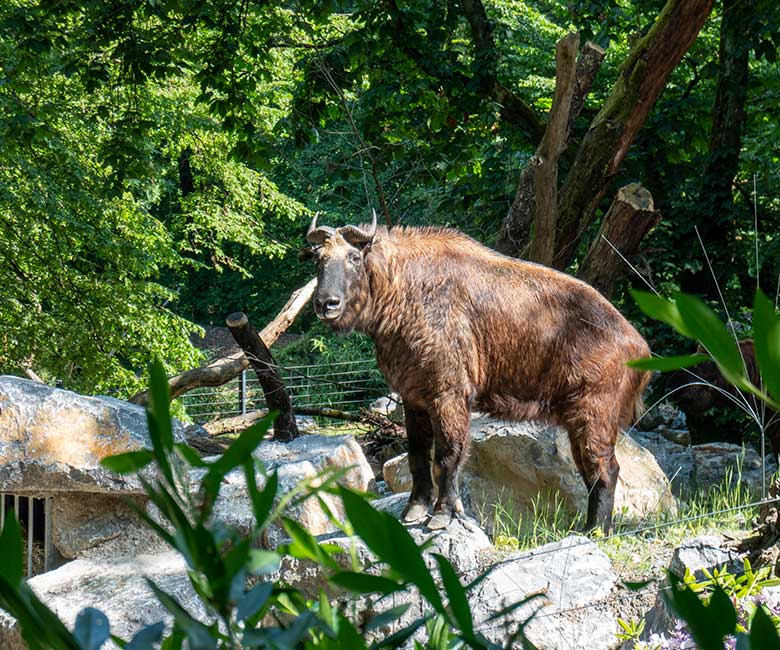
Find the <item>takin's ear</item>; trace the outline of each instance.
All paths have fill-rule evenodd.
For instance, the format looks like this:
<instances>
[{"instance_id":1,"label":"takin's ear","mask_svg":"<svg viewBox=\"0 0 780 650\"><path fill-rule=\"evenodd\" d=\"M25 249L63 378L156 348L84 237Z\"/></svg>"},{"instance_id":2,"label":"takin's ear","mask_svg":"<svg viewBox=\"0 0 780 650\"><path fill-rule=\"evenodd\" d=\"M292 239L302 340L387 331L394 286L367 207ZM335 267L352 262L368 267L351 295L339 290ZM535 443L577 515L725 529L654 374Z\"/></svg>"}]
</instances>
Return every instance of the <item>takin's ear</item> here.
<instances>
[{"instance_id":1,"label":"takin's ear","mask_svg":"<svg viewBox=\"0 0 780 650\"><path fill-rule=\"evenodd\" d=\"M304 262L313 259L315 256L314 252L314 248L308 246L300 249L298 253L298 262Z\"/></svg>"}]
</instances>

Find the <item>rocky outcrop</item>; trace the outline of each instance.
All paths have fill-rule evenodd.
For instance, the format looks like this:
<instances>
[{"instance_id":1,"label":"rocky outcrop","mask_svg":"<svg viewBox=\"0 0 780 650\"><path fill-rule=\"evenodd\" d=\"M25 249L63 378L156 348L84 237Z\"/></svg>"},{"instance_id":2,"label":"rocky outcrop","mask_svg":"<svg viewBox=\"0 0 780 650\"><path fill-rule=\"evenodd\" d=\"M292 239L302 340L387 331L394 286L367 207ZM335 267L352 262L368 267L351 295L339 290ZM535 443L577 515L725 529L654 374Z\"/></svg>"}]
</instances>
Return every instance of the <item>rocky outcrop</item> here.
<instances>
[{"instance_id":1,"label":"rocky outcrop","mask_svg":"<svg viewBox=\"0 0 780 650\"><path fill-rule=\"evenodd\" d=\"M532 423L507 423L484 417L474 417L471 427L472 441L470 456L463 471L461 481L464 500L482 521L489 522L496 505L517 512L529 508L532 500L539 495L559 494L572 512L583 511L587 505L587 491L573 460L567 433L563 429ZM627 435L621 435L615 452L621 468L614 510L630 518L639 518L656 514L676 512L676 503L670 489L669 482L651 454ZM383 472L388 486L396 493L411 489L411 479L405 454L386 463Z\"/></svg>"},{"instance_id":2,"label":"rocky outcrop","mask_svg":"<svg viewBox=\"0 0 780 650\"><path fill-rule=\"evenodd\" d=\"M0 376L0 483L4 491L37 493L70 491L83 492L143 493L140 484L134 477L120 477L102 468L99 463L105 457L142 448L152 448L143 407L107 397L89 397L12 376ZM183 441L183 427L175 422L175 434L179 441Z\"/></svg>"},{"instance_id":3,"label":"rocky outcrop","mask_svg":"<svg viewBox=\"0 0 780 650\"><path fill-rule=\"evenodd\" d=\"M97 607L108 617L111 633L125 639L131 638L134 633L145 626L161 620L171 622L171 615L158 601L145 581L146 575L177 600L187 611L200 620L207 621L206 611L190 584L184 559L176 552L170 551L160 554L131 557L75 560L55 570L33 578L28 582L40 599L61 618L69 629L73 627L77 614L86 607ZM17 624L4 613L0 621L0 647L4 650L28 650L20 636Z\"/></svg>"}]
</instances>

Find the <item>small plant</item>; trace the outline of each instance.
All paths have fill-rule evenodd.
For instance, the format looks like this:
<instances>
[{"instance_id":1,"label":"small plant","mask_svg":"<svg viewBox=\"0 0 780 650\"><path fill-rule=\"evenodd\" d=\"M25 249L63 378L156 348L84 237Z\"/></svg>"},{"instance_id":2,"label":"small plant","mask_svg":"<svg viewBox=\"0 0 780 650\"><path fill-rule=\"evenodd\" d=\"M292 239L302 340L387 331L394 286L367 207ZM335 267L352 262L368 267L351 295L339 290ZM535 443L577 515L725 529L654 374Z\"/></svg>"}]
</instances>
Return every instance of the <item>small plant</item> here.
<instances>
[{"instance_id":1,"label":"small plant","mask_svg":"<svg viewBox=\"0 0 780 650\"><path fill-rule=\"evenodd\" d=\"M18 620L23 638L31 650L100 650L109 639L125 650L241 650L249 648L351 650L398 648L417 635L416 647L438 649L467 647L482 650L501 650L476 630L467 593L481 578L464 587L446 556L431 554L437 570L434 577L414 539L397 519L372 507L365 496L336 484L344 469L320 476L284 494L279 494L277 474L260 471L265 484L261 487L252 453L264 436L275 414L243 432L218 459L207 463L190 448L174 441L170 418L167 382L161 365L152 366L148 423L153 449L130 452L106 459L103 465L120 474L136 473L159 516L152 519L143 508L136 509L140 517L187 561L189 580L207 615L207 621L197 619L150 578L147 585L174 620L169 633L161 621L145 627L129 641L111 636L107 616L92 607L81 611L72 632L39 600L22 576L22 541L18 523L9 515L0 539L0 606ZM340 497L345 511L344 532L357 535L379 561L371 572L358 565L354 556L339 564L340 547L316 539L294 520L284 516L287 505L316 498L335 523L339 523L320 495L326 493ZM226 524L212 521L213 509L225 475L240 468L244 474L256 522L248 537ZM327 584L315 599L271 576L278 570L287 556L317 564ZM401 626L399 620L411 606L385 607L376 604L384 598L413 588L425 602L429 612ZM264 530L273 523L281 523L290 541L275 550L259 548ZM331 604L335 592L352 594L376 614L359 617L354 604L346 608ZM187 474L194 467L204 472L197 489L190 489ZM524 648L534 647L522 636L523 625L505 640L507 649L520 637ZM535 594L493 615L490 622L539 597ZM385 638L377 638L378 630L395 622L399 629Z\"/></svg>"},{"instance_id":2,"label":"small plant","mask_svg":"<svg viewBox=\"0 0 780 650\"><path fill-rule=\"evenodd\" d=\"M617 633L618 640L625 641L631 641L636 643L640 638L646 626L646 622L643 618L638 620L634 619L628 622L618 617L617 622L622 631Z\"/></svg>"}]
</instances>

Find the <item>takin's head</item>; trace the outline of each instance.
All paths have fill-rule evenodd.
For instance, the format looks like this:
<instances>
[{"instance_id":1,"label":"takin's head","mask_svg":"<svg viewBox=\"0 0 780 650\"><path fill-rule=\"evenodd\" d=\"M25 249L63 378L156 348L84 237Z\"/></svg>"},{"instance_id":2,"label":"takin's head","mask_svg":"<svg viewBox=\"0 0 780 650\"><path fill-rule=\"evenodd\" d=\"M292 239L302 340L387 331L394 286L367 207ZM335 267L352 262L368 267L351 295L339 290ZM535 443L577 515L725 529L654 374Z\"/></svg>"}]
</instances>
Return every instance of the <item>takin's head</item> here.
<instances>
[{"instance_id":1,"label":"takin's head","mask_svg":"<svg viewBox=\"0 0 780 650\"><path fill-rule=\"evenodd\" d=\"M359 316L368 299L368 282L363 261L370 248L377 229L376 213L374 211L371 225L366 228L350 225L337 228L318 226L316 213L309 227L306 238L311 247L303 250L303 257L313 257L317 267L317 287L314 297L314 307L317 317L339 332L350 332L355 326Z\"/></svg>"}]
</instances>

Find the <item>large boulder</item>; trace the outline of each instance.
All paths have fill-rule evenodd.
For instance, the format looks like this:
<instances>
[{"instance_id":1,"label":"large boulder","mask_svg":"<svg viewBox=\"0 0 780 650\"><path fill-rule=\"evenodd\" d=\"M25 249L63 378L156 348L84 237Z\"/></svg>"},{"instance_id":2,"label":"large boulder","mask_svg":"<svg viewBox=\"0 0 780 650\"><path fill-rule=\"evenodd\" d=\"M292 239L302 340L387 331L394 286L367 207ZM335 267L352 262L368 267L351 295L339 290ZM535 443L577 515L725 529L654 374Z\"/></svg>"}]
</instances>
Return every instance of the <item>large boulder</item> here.
<instances>
[{"instance_id":1,"label":"large boulder","mask_svg":"<svg viewBox=\"0 0 780 650\"><path fill-rule=\"evenodd\" d=\"M563 429L530 422L516 423L503 422L483 416L473 417L471 428L472 443L470 456L463 470L461 482L464 499L472 511L488 523L496 506L515 512L527 510L537 495L549 496L558 493L572 512L583 512L587 506L587 490L574 462L567 433ZM668 480L651 454L629 436L620 434L615 454L621 467L615 501L615 512L631 518L640 518L664 512L676 513L676 505ZM386 463L383 472L388 486L395 492L410 490L411 480L405 454Z\"/></svg>"},{"instance_id":2,"label":"large boulder","mask_svg":"<svg viewBox=\"0 0 780 650\"><path fill-rule=\"evenodd\" d=\"M4 491L41 493L54 491L143 493L136 477L120 477L102 468L99 462L107 456L143 448L152 448L143 407L107 397L90 397L12 376L0 376L0 483ZM176 440L183 441L183 426L174 422Z\"/></svg>"},{"instance_id":3,"label":"large boulder","mask_svg":"<svg viewBox=\"0 0 780 650\"><path fill-rule=\"evenodd\" d=\"M320 482L323 472L344 470L338 480L338 484L361 491L367 491L373 482L373 473L360 446L352 435L333 436L305 435L286 443L265 440L253 454L259 465L256 480L260 488L264 487L266 480L265 472L277 471L279 484L278 495L286 495L303 481L308 481L315 485ZM216 519L237 527L242 533L248 533L254 525L253 508L248 494L243 468L238 468L226 476L214 509ZM298 503L290 503L285 514L298 522L314 535L330 533L338 529L316 499L307 499ZM336 520L344 520L343 506L338 498L323 492L321 497ZM274 547L287 536L281 528L272 525L266 531L264 546ZM193 470L191 477L193 483L199 482L205 470Z\"/></svg>"},{"instance_id":4,"label":"large boulder","mask_svg":"<svg viewBox=\"0 0 780 650\"><path fill-rule=\"evenodd\" d=\"M524 630L528 640L537 647L547 650L577 650L606 649L618 647L616 619L607 604L617 584L617 576L608 557L590 539L575 535L530 551L513 554L492 568L470 595L470 603L480 631L489 639L500 644L535 612L534 616ZM534 594L542 594L538 598L498 619L488 620L500 609Z\"/></svg>"},{"instance_id":5,"label":"large boulder","mask_svg":"<svg viewBox=\"0 0 780 650\"><path fill-rule=\"evenodd\" d=\"M173 596L187 611L200 620L207 620L207 614L191 586L186 570L186 563L178 553L168 552L160 554L131 557L75 560L55 570L32 578L29 583L40 599L60 617L69 629L73 627L77 614L86 607L96 607L108 616L111 633L126 639L145 626L161 620L171 623L171 615L159 602L145 581L146 575L165 591ZM0 647L4 650L28 650L21 638L17 623L4 613L0 619Z\"/></svg>"}]
</instances>

